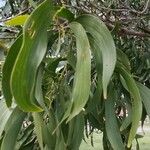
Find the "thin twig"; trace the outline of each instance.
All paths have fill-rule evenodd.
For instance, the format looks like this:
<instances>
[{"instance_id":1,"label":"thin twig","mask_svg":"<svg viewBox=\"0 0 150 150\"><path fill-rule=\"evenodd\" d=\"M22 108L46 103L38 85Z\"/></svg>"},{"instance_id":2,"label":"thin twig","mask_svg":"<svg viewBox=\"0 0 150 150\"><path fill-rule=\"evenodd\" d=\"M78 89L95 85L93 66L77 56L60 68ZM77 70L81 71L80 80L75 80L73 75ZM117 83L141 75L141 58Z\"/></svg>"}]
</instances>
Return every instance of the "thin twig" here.
<instances>
[{"instance_id":1,"label":"thin twig","mask_svg":"<svg viewBox=\"0 0 150 150\"><path fill-rule=\"evenodd\" d=\"M134 10L130 8L130 12L131 11L138 14L144 14L150 6L150 0L147 0L147 2L143 10L141 11Z\"/></svg>"}]
</instances>

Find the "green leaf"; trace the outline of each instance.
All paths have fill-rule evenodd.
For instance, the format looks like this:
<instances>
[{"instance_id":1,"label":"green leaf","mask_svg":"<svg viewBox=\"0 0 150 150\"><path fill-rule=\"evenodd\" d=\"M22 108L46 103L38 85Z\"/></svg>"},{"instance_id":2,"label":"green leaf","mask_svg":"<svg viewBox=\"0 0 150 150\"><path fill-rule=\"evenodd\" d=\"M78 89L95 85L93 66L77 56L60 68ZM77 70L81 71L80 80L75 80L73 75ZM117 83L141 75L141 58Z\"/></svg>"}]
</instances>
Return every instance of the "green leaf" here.
<instances>
[{"instance_id":1,"label":"green leaf","mask_svg":"<svg viewBox=\"0 0 150 150\"><path fill-rule=\"evenodd\" d=\"M140 92L141 98L145 107L147 113L150 118L150 89L142 84L138 82L137 81L137 85L138 87Z\"/></svg>"},{"instance_id":2,"label":"green leaf","mask_svg":"<svg viewBox=\"0 0 150 150\"><path fill-rule=\"evenodd\" d=\"M15 26L20 25L24 25L24 24L30 15L18 15L20 16L16 16L5 22L4 23L9 26Z\"/></svg>"},{"instance_id":3,"label":"green leaf","mask_svg":"<svg viewBox=\"0 0 150 150\"><path fill-rule=\"evenodd\" d=\"M41 150L43 150L43 140L42 133L43 123L43 119L40 113L34 113L32 114L34 121L35 128L35 132L37 136L37 137Z\"/></svg>"},{"instance_id":4,"label":"green leaf","mask_svg":"<svg viewBox=\"0 0 150 150\"><path fill-rule=\"evenodd\" d=\"M48 20L52 20L53 14L54 14L53 9L53 8L50 3L49 0L47 0L44 2L35 9L26 22L23 31L23 43L20 51L16 60L15 65L12 72L11 81L11 86L13 95L19 107L23 110L29 112L37 111L38 112L43 110L38 106L37 107L37 102L34 96L34 90L37 71L39 66L45 55L47 48L47 30L48 24L49 26Z\"/></svg>"},{"instance_id":5,"label":"green leaf","mask_svg":"<svg viewBox=\"0 0 150 150\"><path fill-rule=\"evenodd\" d=\"M0 100L0 138L2 134L2 133L4 130L4 128L12 112L12 110L8 108L7 108L6 104L4 100Z\"/></svg>"},{"instance_id":6,"label":"green leaf","mask_svg":"<svg viewBox=\"0 0 150 150\"><path fill-rule=\"evenodd\" d=\"M13 67L15 63L15 61L20 50L22 42L22 35L18 37L11 47L5 61L2 72L3 73L2 80L2 89L4 97L6 101L7 106L10 107L12 102L12 96L13 98L12 94L10 84L11 75Z\"/></svg>"},{"instance_id":7,"label":"green leaf","mask_svg":"<svg viewBox=\"0 0 150 150\"><path fill-rule=\"evenodd\" d=\"M107 28L103 22L98 18L94 16L90 15L83 15L78 18L75 20L82 24L86 31L91 34L91 35L94 39L97 44L98 48L97 50L98 52L96 53L100 53L102 54L103 68L102 78L104 98L106 99L107 97L107 87L109 83L109 82L114 70L116 62L116 50L114 42L109 30Z\"/></svg>"},{"instance_id":8,"label":"green leaf","mask_svg":"<svg viewBox=\"0 0 150 150\"><path fill-rule=\"evenodd\" d=\"M38 70L37 75L35 89L35 97L37 101L40 105L41 106L46 110L46 106L45 106L43 94L42 88L42 84L43 74L44 66L42 63Z\"/></svg>"},{"instance_id":9,"label":"green leaf","mask_svg":"<svg viewBox=\"0 0 150 150\"><path fill-rule=\"evenodd\" d=\"M71 30L72 30L75 35L76 39L77 53L77 60L75 72L74 83L73 91L71 101L72 102L71 111L69 115L68 121L72 119L75 116L80 113L82 109L85 105L88 100L89 95L90 91L91 77L91 58L90 47L88 39L85 31L82 26L78 23L76 22L72 22L70 25Z\"/></svg>"},{"instance_id":10,"label":"green leaf","mask_svg":"<svg viewBox=\"0 0 150 150\"><path fill-rule=\"evenodd\" d=\"M15 145L17 140L18 134L20 130L24 119L26 115L27 114L21 111L17 108L15 108L15 109L10 117L10 118L7 123L7 128L5 130L5 134L4 138L2 142L1 150L10 150L15 148Z\"/></svg>"},{"instance_id":11,"label":"green leaf","mask_svg":"<svg viewBox=\"0 0 150 150\"><path fill-rule=\"evenodd\" d=\"M88 35L89 40L91 48L95 58L96 68L98 76L102 76L103 65L102 58L102 54L100 50L101 49L99 43L96 42L94 38L90 35Z\"/></svg>"},{"instance_id":12,"label":"green leaf","mask_svg":"<svg viewBox=\"0 0 150 150\"><path fill-rule=\"evenodd\" d=\"M69 50L67 57L67 61L71 66L75 71L76 65L76 58L73 51L71 50Z\"/></svg>"},{"instance_id":13,"label":"green leaf","mask_svg":"<svg viewBox=\"0 0 150 150\"><path fill-rule=\"evenodd\" d=\"M63 135L61 129L59 129L58 131L57 129L57 134L56 141L55 150L66 150L66 146Z\"/></svg>"},{"instance_id":14,"label":"green leaf","mask_svg":"<svg viewBox=\"0 0 150 150\"><path fill-rule=\"evenodd\" d=\"M66 19L70 22L74 20L74 14L70 11L64 7L62 7L57 11L56 16L59 17Z\"/></svg>"},{"instance_id":15,"label":"green leaf","mask_svg":"<svg viewBox=\"0 0 150 150\"><path fill-rule=\"evenodd\" d=\"M50 120L47 124L46 126L44 123L43 134L43 138L44 142L47 146L49 150L54 150L55 149L56 141L56 134L54 133L53 135L53 132L56 127L56 119L53 111L51 110L50 109L49 116L49 120Z\"/></svg>"},{"instance_id":16,"label":"green leaf","mask_svg":"<svg viewBox=\"0 0 150 150\"><path fill-rule=\"evenodd\" d=\"M80 114L73 119L69 122L69 130L67 144L68 148L72 150L76 150L80 148L79 147L81 143L82 139L84 135L84 120L82 112L81 114Z\"/></svg>"},{"instance_id":17,"label":"green leaf","mask_svg":"<svg viewBox=\"0 0 150 150\"><path fill-rule=\"evenodd\" d=\"M115 107L115 92L112 86L111 89L109 92L109 94L107 100L105 102L105 119L106 131L109 142L110 140L111 145L114 150L125 150L122 140L119 129L117 121L115 114L114 105Z\"/></svg>"},{"instance_id":18,"label":"green leaf","mask_svg":"<svg viewBox=\"0 0 150 150\"><path fill-rule=\"evenodd\" d=\"M32 138L32 135L34 126L35 125L31 124L26 127L26 128L22 130L21 134L18 134L21 136L18 136L18 138L15 148L15 150L22 150L23 146L24 148L24 145L28 144L26 143L29 142L30 138Z\"/></svg>"},{"instance_id":19,"label":"green leaf","mask_svg":"<svg viewBox=\"0 0 150 150\"><path fill-rule=\"evenodd\" d=\"M127 71L126 70L122 64L118 63L117 64L117 68L116 68L119 73L121 74L125 81L128 89L131 96L132 102L132 123L129 135L127 147L130 147L132 143L132 142L135 137L139 124L140 118L141 120L142 110L142 103L140 95L139 90L134 80L129 72Z\"/></svg>"},{"instance_id":20,"label":"green leaf","mask_svg":"<svg viewBox=\"0 0 150 150\"><path fill-rule=\"evenodd\" d=\"M126 54L121 50L117 49L117 60L121 63L129 70L131 70L130 62Z\"/></svg>"}]
</instances>

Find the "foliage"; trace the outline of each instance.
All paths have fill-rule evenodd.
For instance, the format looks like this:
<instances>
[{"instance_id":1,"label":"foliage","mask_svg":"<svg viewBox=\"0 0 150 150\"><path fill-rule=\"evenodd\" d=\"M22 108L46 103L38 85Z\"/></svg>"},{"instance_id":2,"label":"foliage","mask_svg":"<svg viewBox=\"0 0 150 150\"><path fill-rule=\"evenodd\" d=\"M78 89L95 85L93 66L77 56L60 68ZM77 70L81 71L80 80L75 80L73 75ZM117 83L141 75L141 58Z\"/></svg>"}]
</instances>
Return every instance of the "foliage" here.
<instances>
[{"instance_id":1,"label":"foliage","mask_svg":"<svg viewBox=\"0 0 150 150\"><path fill-rule=\"evenodd\" d=\"M16 0L7 2L8 7L11 11L10 16L17 15L9 20L3 20L2 31L2 41L0 46L7 55L2 70L2 96L5 96L0 102L0 142L0 146L2 150L18 149L65 150L78 150L84 136L90 136L93 131L97 129L103 132L103 148L107 150L109 149L120 150L131 149L133 140L139 137L136 132L140 122L142 126L147 115L150 115L149 102L150 92L149 63L150 65L148 40L149 35L147 19L147 15L149 0L142 11L135 10L140 6L144 6L141 1L132 1L124 7L126 2L114 1L85 1L72 3L74 1L57 1L53 2L49 0L41 1L26 1ZM129 25L122 23L123 17L127 17L127 13L131 17L145 17L137 24L132 24L133 29L141 29L142 31L129 30ZM13 41L4 38L8 38L5 32L9 32L14 40L11 46L5 44L5 42ZM22 11L18 17L18 11ZM3 19L5 15L1 14ZM3 12L7 11L3 8Z\"/></svg>"}]
</instances>

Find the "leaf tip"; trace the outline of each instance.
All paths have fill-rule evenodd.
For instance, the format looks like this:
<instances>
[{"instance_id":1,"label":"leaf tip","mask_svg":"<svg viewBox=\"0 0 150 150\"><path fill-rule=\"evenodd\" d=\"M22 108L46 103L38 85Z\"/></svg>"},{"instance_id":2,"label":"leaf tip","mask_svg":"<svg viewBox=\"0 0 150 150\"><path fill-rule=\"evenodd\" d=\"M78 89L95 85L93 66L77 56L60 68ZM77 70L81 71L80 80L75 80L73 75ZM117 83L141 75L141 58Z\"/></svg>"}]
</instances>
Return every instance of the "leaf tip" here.
<instances>
[{"instance_id":1,"label":"leaf tip","mask_svg":"<svg viewBox=\"0 0 150 150\"><path fill-rule=\"evenodd\" d=\"M107 91L104 91L103 94L104 99L107 99Z\"/></svg>"}]
</instances>

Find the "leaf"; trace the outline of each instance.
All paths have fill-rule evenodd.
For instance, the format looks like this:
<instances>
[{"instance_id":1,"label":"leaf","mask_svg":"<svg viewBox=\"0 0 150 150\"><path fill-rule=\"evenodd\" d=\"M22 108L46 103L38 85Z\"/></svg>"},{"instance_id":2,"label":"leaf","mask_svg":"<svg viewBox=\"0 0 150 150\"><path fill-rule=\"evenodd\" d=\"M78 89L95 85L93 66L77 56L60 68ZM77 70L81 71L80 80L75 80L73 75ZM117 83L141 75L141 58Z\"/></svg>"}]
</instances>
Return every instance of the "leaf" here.
<instances>
[{"instance_id":1,"label":"leaf","mask_svg":"<svg viewBox=\"0 0 150 150\"><path fill-rule=\"evenodd\" d=\"M117 60L125 66L127 70L128 68L129 72L131 69L130 62L126 54L121 50L117 49Z\"/></svg>"},{"instance_id":2,"label":"leaf","mask_svg":"<svg viewBox=\"0 0 150 150\"><path fill-rule=\"evenodd\" d=\"M20 130L24 119L26 115L27 114L21 111L17 108L15 108L15 109L10 117L10 118L7 123L7 128L5 130L5 134L4 138L2 142L1 150L10 150L15 148L15 144L17 140L18 134Z\"/></svg>"},{"instance_id":3,"label":"leaf","mask_svg":"<svg viewBox=\"0 0 150 150\"><path fill-rule=\"evenodd\" d=\"M12 102L12 94L10 84L10 80L13 67L15 63L15 61L20 50L22 42L22 35L20 35L13 44L10 49L5 61L2 72L3 73L2 80L2 89L4 97L6 101L7 106L10 107Z\"/></svg>"},{"instance_id":4,"label":"leaf","mask_svg":"<svg viewBox=\"0 0 150 150\"><path fill-rule=\"evenodd\" d=\"M74 20L74 14L70 11L64 7L62 7L57 11L56 15L57 17L61 17L68 20L70 22Z\"/></svg>"},{"instance_id":5,"label":"leaf","mask_svg":"<svg viewBox=\"0 0 150 150\"><path fill-rule=\"evenodd\" d=\"M75 71L76 65L76 58L72 50L69 50L67 57L67 61L71 66Z\"/></svg>"},{"instance_id":6,"label":"leaf","mask_svg":"<svg viewBox=\"0 0 150 150\"><path fill-rule=\"evenodd\" d=\"M51 109L49 112L49 121L50 119L49 124L48 122L46 126L44 123L43 134L43 138L44 142L47 146L49 150L54 150L55 149L56 141L56 134L53 134L53 132L56 126L56 119L53 111Z\"/></svg>"},{"instance_id":7,"label":"leaf","mask_svg":"<svg viewBox=\"0 0 150 150\"><path fill-rule=\"evenodd\" d=\"M72 150L76 150L80 148L79 147L81 143L82 139L84 135L84 120L82 112L81 114L80 114L73 119L69 122L69 130L67 144L68 148Z\"/></svg>"},{"instance_id":8,"label":"leaf","mask_svg":"<svg viewBox=\"0 0 150 150\"><path fill-rule=\"evenodd\" d=\"M52 19L53 13L53 8L48 0L44 2L35 9L26 22L23 31L23 43L20 51L17 58L12 72L11 81L11 87L13 95L18 106L23 110L27 112L31 112L36 111L38 112L43 110L35 103L37 103L34 96L34 89L37 71L39 66L45 55L47 48L47 28L48 24L49 24L47 20Z\"/></svg>"},{"instance_id":9,"label":"leaf","mask_svg":"<svg viewBox=\"0 0 150 150\"><path fill-rule=\"evenodd\" d=\"M115 104L114 105L115 97L115 92L112 86L111 89L109 92L109 94L107 100L105 102L105 123L107 136L109 141L110 141L111 145L114 150L125 150L122 140L119 129L117 122L117 120L115 114L114 106Z\"/></svg>"},{"instance_id":10,"label":"leaf","mask_svg":"<svg viewBox=\"0 0 150 150\"><path fill-rule=\"evenodd\" d=\"M56 141L55 150L66 150L66 147L63 135L61 129L59 129L58 131L57 129L57 134Z\"/></svg>"},{"instance_id":11,"label":"leaf","mask_svg":"<svg viewBox=\"0 0 150 150\"><path fill-rule=\"evenodd\" d=\"M4 100L0 100L0 138L2 134L2 133L4 130L5 125L7 122L12 112L12 110L7 108L6 104Z\"/></svg>"},{"instance_id":12,"label":"leaf","mask_svg":"<svg viewBox=\"0 0 150 150\"><path fill-rule=\"evenodd\" d=\"M129 72L124 69L124 66L122 64L118 63L117 64L117 71L121 74L125 81L128 89L131 96L132 102L132 123L129 135L127 147L130 147L134 138L135 138L136 132L138 128L140 119L141 119L142 111L142 104L140 95L139 90L134 80Z\"/></svg>"},{"instance_id":13,"label":"leaf","mask_svg":"<svg viewBox=\"0 0 150 150\"><path fill-rule=\"evenodd\" d=\"M43 140L42 133L43 123L43 119L40 113L33 113L32 115L34 120L35 130L35 132L37 136L38 142L40 146L41 150L43 150Z\"/></svg>"},{"instance_id":14,"label":"leaf","mask_svg":"<svg viewBox=\"0 0 150 150\"><path fill-rule=\"evenodd\" d=\"M16 16L5 22L4 23L9 26L15 26L20 25L24 25L24 24L30 15L18 15L20 16Z\"/></svg>"},{"instance_id":15,"label":"leaf","mask_svg":"<svg viewBox=\"0 0 150 150\"><path fill-rule=\"evenodd\" d=\"M44 67L42 63L38 70L36 79L35 92L35 97L37 101L40 105L41 106L46 110L46 107L44 101L42 87L43 72Z\"/></svg>"},{"instance_id":16,"label":"leaf","mask_svg":"<svg viewBox=\"0 0 150 150\"><path fill-rule=\"evenodd\" d=\"M150 118L150 89L142 84L138 82L136 82L140 92L141 98L145 107L147 113Z\"/></svg>"},{"instance_id":17,"label":"leaf","mask_svg":"<svg viewBox=\"0 0 150 150\"><path fill-rule=\"evenodd\" d=\"M88 100L89 95L90 91L91 77L91 58L90 47L88 39L85 31L82 26L78 23L76 22L72 22L70 25L71 30L72 30L75 35L76 39L77 51L77 60L74 80L74 84L72 96L71 101L72 102L71 111L69 115L68 121L72 119L75 116L80 113L82 109L85 105ZM70 109L69 107L68 109Z\"/></svg>"},{"instance_id":18,"label":"leaf","mask_svg":"<svg viewBox=\"0 0 150 150\"><path fill-rule=\"evenodd\" d=\"M90 15L83 15L79 17L75 20L82 24L86 31L91 34L91 35L94 39L97 44L97 45L99 48L97 49L97 53L101 53L102 54L103 68L102 78L103 88L103 93L105 100L107 97L107 87L109 83L109 82L114 70L116 62L116 50L114 42L109 30L107 28L103 22L98 18L94 16Z\"/></svg>"},{"instance_id":19,"label":"leaf","mask_svg":"<svg viewBox=\"0 0 150 150\"><path fill-rule=\"evenodd\" d=\"M88 36L91 48L92 51L95 58L96 68L98 76L100 76L101 78L102 74L103 65L102 60L102 54L100 50L101 49L100 46L90 34Z\"/></svg>"},{"instance_id":20,"label":"leaf","mask_svg":"<svg viewBox=\"0 0 150 150\"><path fill-rule=\"evenodd\" d=\"M25 146L23 145L26 145L26 141L27 143L30 139L30 136L32 139L32 134L34 126L35 125L31 124L29 125L23 130L18 138L15 148L15 150L23 150L21 149Z\"/></svg>"}]
</instances>

